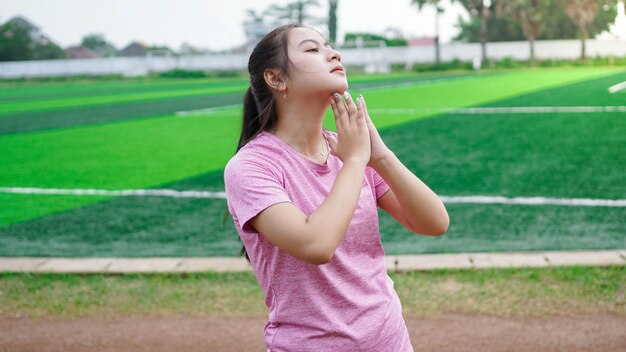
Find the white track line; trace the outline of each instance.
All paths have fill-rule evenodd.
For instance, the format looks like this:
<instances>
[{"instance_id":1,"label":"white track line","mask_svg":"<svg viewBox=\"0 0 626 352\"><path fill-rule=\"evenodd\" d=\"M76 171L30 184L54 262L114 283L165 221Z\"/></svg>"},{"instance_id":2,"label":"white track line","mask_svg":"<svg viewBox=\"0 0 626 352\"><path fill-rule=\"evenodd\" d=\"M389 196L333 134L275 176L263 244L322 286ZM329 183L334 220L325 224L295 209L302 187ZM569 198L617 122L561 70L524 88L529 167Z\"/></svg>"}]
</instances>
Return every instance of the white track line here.
<instances>
[{"instance_id":1,"label":"white track line","mask_svg":"<svg viewBox=\"0 0 626 352\"><path fill-rule=\"evenodd\" d=\"M91 195L114 196L161 196L179 198L226 198L225 192L193 191L180 191L168 189L154 189L122 190L110 190L88 189L67 189L45 188L32 188L10 187L0 188L0 193L36 194L53 195L67 195L86 196Z\"/></svg>"},{"instance_id":2,"label":"white track line","mask_svg":"<svg viewBox=\"0 0 626 352\"><path fill-rule=\"evenodd\" d=\"M86 196L91 195L116 196L159 196L179 198L193 198L226 199L225 192L193 191L182 191L167 189L111 190L85 189L60 189L38 188L5 187L0 189L0 193L29 194L66 195ZM622 200L598 199L576 198L517 197L510 198L499 196L438 196L445 203L511 204L526 205L553 205L576 206L595 206L618 207L626 207L626 199Z\"/></svg>"},{"instance_id":3,"label":"white track line","mask_svg":"<svg viewBox=\"0 0 626 352\"><path fill-rule=\"evenodd\" d=\"M609 93L613 94L618 92L626 88L626 81L619 83L608 88Z\"/></svg>"},{"instance_id":4,"label":"white track line","mask_svg":"<svg viewBox=\"0 0 626 352\"><path fill-rule=\"evenodd\" d=\"M457 107L423 108L378 108L368 109L374 114L410 114L427 113L468 114L544 114L548 113L552 114L557 113L605 113L626 112L626 106L537 106L533 107L477 107L461 108ZM191 116L214 113L237 107L242 107L241 104L183 111L177 111L175 116L182 117Z\"/></svg>"}]
</instances>

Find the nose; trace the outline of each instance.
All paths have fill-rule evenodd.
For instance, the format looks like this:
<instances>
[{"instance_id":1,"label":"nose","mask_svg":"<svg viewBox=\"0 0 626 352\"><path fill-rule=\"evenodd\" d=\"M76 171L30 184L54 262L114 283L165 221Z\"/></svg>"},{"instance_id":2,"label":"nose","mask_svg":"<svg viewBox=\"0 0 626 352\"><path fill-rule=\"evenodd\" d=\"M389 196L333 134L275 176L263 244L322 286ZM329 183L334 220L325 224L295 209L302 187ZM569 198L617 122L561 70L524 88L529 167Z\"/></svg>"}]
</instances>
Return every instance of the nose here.
<instances>
[{"instance_id":1,"label":"nose","mask_svg":"<svg viewBox=\"0 0 626 352\"><path fill-rule=\"evenodd\" d=\"M339 63L341 60L341 56L339 52L332 48L330 56L331 61L336 58Z\"/></svg>"}]
</instances>

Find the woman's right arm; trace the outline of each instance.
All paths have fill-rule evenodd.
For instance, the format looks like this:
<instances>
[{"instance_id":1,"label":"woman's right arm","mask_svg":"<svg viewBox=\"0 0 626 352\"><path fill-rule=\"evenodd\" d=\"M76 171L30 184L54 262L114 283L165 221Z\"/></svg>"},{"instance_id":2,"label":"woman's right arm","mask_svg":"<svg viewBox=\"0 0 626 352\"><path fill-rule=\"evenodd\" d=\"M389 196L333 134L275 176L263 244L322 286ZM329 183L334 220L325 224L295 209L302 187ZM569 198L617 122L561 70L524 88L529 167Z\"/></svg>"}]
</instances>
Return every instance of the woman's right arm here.
<instances>
[{"instance_id":1,"label":"woman's right arm","mask_svg":"<svg viewBox=\"0 0 626 352\"><path fill-rule=\"evenodd\" d=\"M355 211L360 194L366 166L370 158L371 151L369 134L362 104L355 105L346 91L346 103L339 97L331 98L331 104L338 132L338 141L328 139L333 154L343 160L343 165L327 197L317 209L308 216L290 202L277 203L265 209L250 220L251 225L271 242L286 252L308 263L319 265L329 262L347 230Z\"/></svg>"},{"instance_id":2,"label":"woman's right arm","mask_svg":"<svg viewBox=\"0 0 626 352\"><path fill-rule=\"evenodd\" d=\"M354 159L346 161L343 165L327 197L317 209L307 217L303 212L292 203L285 202L276 204L267 208L250 220L252 226L272 243L293 256L308 263L318 265L329 262L342 239L352 219L361 190L365 170L366 162Z\"/></svg>"}]
</instances>

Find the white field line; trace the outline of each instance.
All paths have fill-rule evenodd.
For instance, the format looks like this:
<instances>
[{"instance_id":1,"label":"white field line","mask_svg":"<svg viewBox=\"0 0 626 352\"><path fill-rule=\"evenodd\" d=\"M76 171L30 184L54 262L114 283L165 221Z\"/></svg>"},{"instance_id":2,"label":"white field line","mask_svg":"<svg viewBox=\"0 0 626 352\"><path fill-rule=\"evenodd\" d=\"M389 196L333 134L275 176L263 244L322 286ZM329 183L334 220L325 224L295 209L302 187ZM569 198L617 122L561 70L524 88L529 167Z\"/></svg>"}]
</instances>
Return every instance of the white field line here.
<instances>
[{"instance_id":1,"label":"white field line","mask_svg":"<svg viewBox=\"0 0 626 352\"><path fill-rule=\"evenodd\" d=\"M225 192L193 191L182 191L166 189L112 190L84 189L64 189L42 188L0 187L0 193L29 194L60 195L66 195L87 196L91 195L114 196L159 196L179 198L193 198L226 199ZM534 205L553 205L576 206L596 206L619 207L626 207L626 199L620 200L579 198L557 198L535 197L514 197L510 198L499 196L438 196L445 203L503 204Z\"/></svg>"},{"instance_id":2,"label":"white field line","mask_svg":"<svg viewBox=\"0 0 626 352\"><path fill-rule=\"evenodd\" d=\"M426 113L469 114L519 114L572 113L603 113L626 112L626 106L538 106L536 107L481 107L459 108L451 107L429 108L379 108L369 109L369 112L380 114L411 114ZM174 114L179 117L184 117L215 113L237 107L241 107L241 104L223 106L193 110L179 111Z\"/></svg>"},{"instance_id":3,"label":"white field line","mask_svg":"<svg viewBox=\"0 0 626 352\"><path fill-rule=\"evenodd\" d=\"M149 189L127 190L111 190L89 189L67 189L45 188L33 188L11 187L0 187L0 193L34 194L51 195L66 195L87 196L91 195L112 196L159 196L179 198L226 198L225 192L193 191L182 191L167 189Z\"/></svg>"},{"instance_id":4,"label":"white field line","mask_svg":"<svg viewBox=\"0 0 626 352\"><path fill-rule=\"evenodd\" d=\"M626 88L626 81L619 83L612 86L608 88L609 93L613 94L618 92Z\"/></svg>"},{"instance_id":5,"label":"white field line","mask_svg":"<svg viewBox=\"0 0 626 352\"><path fill-rule=\"evenodd\" d=\"M555 113L596 113L619 112L626 112L626 106L538 106L536 107L482 107L460 108L447 107L435 108L384 108L368 109L372 113L395 114L439 113L458 114L532 114Z\"/></svg>"}]
</instances>

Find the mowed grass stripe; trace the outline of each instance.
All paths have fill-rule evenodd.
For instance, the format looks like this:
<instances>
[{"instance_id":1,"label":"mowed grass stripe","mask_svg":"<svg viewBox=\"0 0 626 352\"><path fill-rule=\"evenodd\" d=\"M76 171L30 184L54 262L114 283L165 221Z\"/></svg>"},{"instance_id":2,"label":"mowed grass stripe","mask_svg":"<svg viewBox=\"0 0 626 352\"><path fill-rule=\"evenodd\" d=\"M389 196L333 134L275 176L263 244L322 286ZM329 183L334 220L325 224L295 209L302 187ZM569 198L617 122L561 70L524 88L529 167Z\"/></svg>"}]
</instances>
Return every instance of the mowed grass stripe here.
<instances>
[{"instance_id":1,"label":"mowed grass stripe","mask_svg":"<svg viewBox=\"0 0 626 352\"><path fill-rule=\"evenodd\" d=\"M100 95L69 98L58 98L34 101L30 101L26 104L19 102L0 102L0 117L21 112L46 110L47 111L71 107L84 106L92 106L137 101L147 101L179 97L194 96L240 92L248 86L244 82L230 87L217 87L185 89L151 92L138 92L125 94Z\"/></svg>"},{"instance_id":2,"label":"mowed grass stripe","mask_svg":"<svg viewBox=\"0 0 626 352\"><path fill-rule=\"evenodd\" d=\"M541 90L533 93L521 95L516 98L490 102L481 106L496 107L525 107L548 106L558 107L565 106L626 106L626 100L624 94L612 94L608 92L608 88L613 85L620 82L626 81L626 70L609 75L546 90Z\"/></svg>"},{"instance_id":3,"label":"mowed grass stripe","mask_svg":"<svg viewBox=\"0 0 626 352\"><path fill-rule=\"evenodd\" d=\"M220 94L163 99L152 101L144 101L120 103L103 106L91 106L49 111L36 111L17 114L0 118L0 134L11 134L50 129L73 127L92 124L113 122L134 119L156 118L170 115L180 110L195 109L204 109L208 107L217 107L226 104L236 104L241 103L243 95L239 92L228 94Z\"/></svg>"},{"instance_id":4,"label":"mowed grass stripe","mask_svg":"<svg viewBox=\"0 0 626 352\"><path fill-rule=\"evenodd\" d=\"M235 150L234 142L241 121L234 119L221 119L217 121L204 118L179 118L169 116L163 117L28 134L24 135L7 135L0 137L0 149L13 152L0 154L0 164L5 167L0 176L0 185L24 186L28 184L49 188L104 188L111 189L151 187L158 184L222 168Z\"/></svg>"},{"instance_id":5,"label":"mowed grass stripe","mask_svg":"<svg viewBox=\"0 0 626 352\"><path fill-rule=\"evenodd\" d=\"M209 81L205 80L199 81L190 81L185 84L178 82L177 84L169 83L163 79L157 80L153 80L153 84L149 85L140 85L131 83L116 85L118 86L105 86L95 82L79 87L71 87L75 89L56 89L51 91L35 94L12 95L0 96L0 102L18 102L26 104L33 101L41 101L62 98L72 98L99 95L123 95L131 93L139 93L168 91L178 89L190 89L215 87L226 88L233 85L240 86L248 82L242 79L231 82Z\"/></svg>"},{"instance_id":6,"label":"mowed grass stripe","mask_svg":"<svg viewBox=\"0 0 626 352\"><path fill-rule=\"evenodd\" d=\"M174 78L157 78L150 77L146 78L127 78L123 79L107 80L88 79L68 82L20 82L0 81L0 99L5 100L9 98L22 98L44 96L59 94L82 94L82 92L94 93L105 92L116 92L127 89L133 89L141 91L150 90L161 90L215 86L226 86L234 84L240 84L248 81L246 77L222 78L172 79Z\"/></svg>"}]
</instances>

